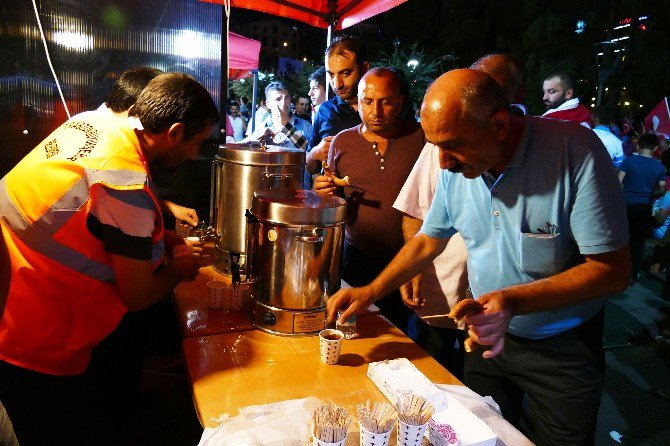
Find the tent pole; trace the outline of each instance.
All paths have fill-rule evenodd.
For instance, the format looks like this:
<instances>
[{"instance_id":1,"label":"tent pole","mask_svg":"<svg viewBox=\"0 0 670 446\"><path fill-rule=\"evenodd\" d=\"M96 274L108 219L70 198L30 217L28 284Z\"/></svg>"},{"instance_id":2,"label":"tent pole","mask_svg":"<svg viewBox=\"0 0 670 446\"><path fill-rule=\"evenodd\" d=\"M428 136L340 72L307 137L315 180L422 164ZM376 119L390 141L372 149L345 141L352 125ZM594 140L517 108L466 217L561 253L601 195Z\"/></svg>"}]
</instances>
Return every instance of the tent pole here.
<instances>
[{"instance_id":1,"label":"tent pole","mask_svg":"<svg viewBox=\"0 0 670 446\"><path fill-rule=\"evenodd\" d=\"M327 46L325 47L329 47L331 43L332 39L333 23L331 22L328 27L327 30ZM326 83L325 94L325 101L329 100L329 96L328 79L327 79ZM326 78L328 78L328 75L326 73Z\"/></svg>"},{"instance_id":2,"label":"tent pole","mask_svg":"<svg viewBox=\"0 0 670 446\"><path fill-rule=\"evenodd\" d=\"M222 14L221 53L221 63L220 86L219 111L222 118L220 121L220 136L225 143L226 137L226 118L227 108L228 86L228 41L227 37L229 33L226 12L222 4Z\"/></svg>"},{"instance_id":3,"label":"tent pole","mask_svg":"<svg viewBox=\"0 0 670 446\"><path fill-rule=\"evenodd\" d=\"M252 90L251 113L251 134L253 134L255 130L255 121L257 96L258 82L258 70L253 70L253 86Z\"/></svg>"}]
</instances>

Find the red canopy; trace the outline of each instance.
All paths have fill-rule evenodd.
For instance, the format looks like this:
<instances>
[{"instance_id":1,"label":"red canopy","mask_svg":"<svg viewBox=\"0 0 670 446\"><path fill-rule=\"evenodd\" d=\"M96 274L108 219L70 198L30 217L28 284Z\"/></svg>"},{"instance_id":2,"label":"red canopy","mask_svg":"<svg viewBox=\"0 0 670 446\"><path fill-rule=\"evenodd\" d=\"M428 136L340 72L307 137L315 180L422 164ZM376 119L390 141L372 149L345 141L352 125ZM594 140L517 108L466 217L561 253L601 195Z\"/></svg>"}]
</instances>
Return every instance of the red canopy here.
<instances>
[{"instance_id":1,"label":"red canopy","mask_svg":"<svg viewBox=\"0 0 670 446\"><path fill-rule=\"evenodd\" d=\"M220 4L228 3L233 7L250 9L300 21L322 28L328 28L329 24L336 21L336 30L347 28L376 15L384 12L403 3L408 0L201 0L201 1Z\"/></svg>"},{"instance_id":2,"label":"red canopy","mask_svg":"<svg viewBox=\"0 0 670 446\"><path fill-rule=\"evenodd\" d=\"M261 49L261 42L230 32L228 44L229 46L229 80L235 80L247 77L251 75L251 70L258 70L260 47Z\"/></svg>"}]
</instances>

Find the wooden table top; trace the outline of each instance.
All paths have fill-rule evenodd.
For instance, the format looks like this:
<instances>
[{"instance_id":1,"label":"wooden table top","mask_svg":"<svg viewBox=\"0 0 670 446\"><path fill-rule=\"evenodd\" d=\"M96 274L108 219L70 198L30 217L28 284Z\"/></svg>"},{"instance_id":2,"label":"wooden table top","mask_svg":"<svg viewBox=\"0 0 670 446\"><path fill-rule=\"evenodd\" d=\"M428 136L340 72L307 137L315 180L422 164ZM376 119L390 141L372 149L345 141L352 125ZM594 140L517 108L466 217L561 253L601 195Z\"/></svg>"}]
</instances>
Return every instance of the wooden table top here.
<instances>
[{"instance_id":1,"label":"wooden table top","mask_svg":"<svg viewBox=\"0 0 670 446\"><path fill-rule=\"evenodd\" d=\"M216 280L231 283L231 277L218 273L211 265L200 268L198 277L193 282L181 282L174 291L177 316L182 334L185 338L229 333L250 330L254 329L243 310L234 310L226 311L222 309L209 308L209 292L207 286L207 281ZM379 308L372 304L361 316L373 314L379 314ZM343 287L348 286L343 282Z\"/></svg>"},{"instance_id":2,"label":"wooden table top","mask_svg":"<svg viewBox=\"0 0 670 446\"><path fill-rule=\"evenodd\" d=\"M407 358L430 380L437 383L460 384L458 380L381 315L371 315L358 320L359 339L344 340L338 365L327 365L320 362L319 341L317 336L291 337L272 335L256 330L210 336L186 338L182 343L187 369L191 380L196 411L203 427L215 427L210 418L217 418L224 412L236 417L239 408L311 396L341 405L354 414L356 404L367 401L387 401L367 375L368 363L386 359ZM358 444L357 427L352 425L347 444Z\"/></svg>"}]
</instances>

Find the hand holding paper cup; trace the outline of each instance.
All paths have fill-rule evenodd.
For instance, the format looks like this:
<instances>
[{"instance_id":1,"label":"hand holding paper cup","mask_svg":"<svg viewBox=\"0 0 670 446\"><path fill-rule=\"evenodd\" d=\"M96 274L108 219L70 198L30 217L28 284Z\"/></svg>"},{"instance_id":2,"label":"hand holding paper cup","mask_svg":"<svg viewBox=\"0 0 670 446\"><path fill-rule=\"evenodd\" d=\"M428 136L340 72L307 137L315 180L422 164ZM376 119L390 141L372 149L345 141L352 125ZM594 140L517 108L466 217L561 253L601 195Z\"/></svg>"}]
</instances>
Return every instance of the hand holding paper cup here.
<instances>
[{"instance_id":1,"label":"hand holding paper cup","mask_svg":"<svg viewBox=\"0 0 670 446\"><path fill-rule=\"evenodd\" d=\"M321 362L328 364L336 364L339 358L343 339L344 339L344 335L340 330L326 329L319 333L320 350Z\"/></svg>"}]
</instances>

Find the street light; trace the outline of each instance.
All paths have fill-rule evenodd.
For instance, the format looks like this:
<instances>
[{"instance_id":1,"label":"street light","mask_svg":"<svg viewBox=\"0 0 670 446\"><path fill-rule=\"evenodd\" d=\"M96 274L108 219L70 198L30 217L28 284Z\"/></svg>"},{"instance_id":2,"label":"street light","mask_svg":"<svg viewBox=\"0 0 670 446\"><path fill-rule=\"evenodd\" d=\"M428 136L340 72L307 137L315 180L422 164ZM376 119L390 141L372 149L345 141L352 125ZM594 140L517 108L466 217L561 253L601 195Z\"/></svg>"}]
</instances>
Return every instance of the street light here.
<instances>
[{"instance_id":1,"label":"street light","mask_svg":"<svg viewBox=\"0 0 670 446\"><path fill-rule=\"evenodd\" d=\"M419 62L419 61L415 59L412 59L407 62L407 65L410 69L412 72L418 66Z\"/></svg>"}]
</instances>

